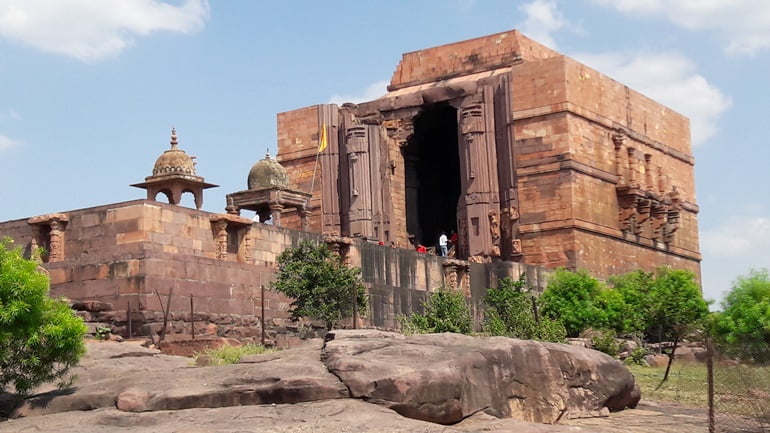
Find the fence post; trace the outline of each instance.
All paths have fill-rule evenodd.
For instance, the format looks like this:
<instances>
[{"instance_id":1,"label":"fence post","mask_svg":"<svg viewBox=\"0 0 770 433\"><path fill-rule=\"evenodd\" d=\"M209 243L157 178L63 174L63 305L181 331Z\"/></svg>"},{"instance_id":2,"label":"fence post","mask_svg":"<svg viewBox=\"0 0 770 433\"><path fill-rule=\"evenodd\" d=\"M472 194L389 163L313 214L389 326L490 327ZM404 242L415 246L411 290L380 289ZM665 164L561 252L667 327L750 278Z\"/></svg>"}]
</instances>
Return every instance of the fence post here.
<instances>
[{"instance_id":1,"label":"fence post","mask_svg":"<svg viewBox=\"0 0 770 433\"><path fill-rule=\"evenodd\" d=\"M706 336L707 356L707 367L708 389L708 413L709 433L716 433L715 420L714 383L714 349L712 340L710 336Z\"/></svg>"},{"instance_id":2,"label":"fence post","mask_svg":"<svg viewBox=\"0 0 770 433\"><path fill-rule=\"evenodd\" d=\"M190 308L191 328L191 337L193 341L195 338L195 320L194 311L193 296L191 293L190 298Z\"/></svg>"},{"instance_id":3,"label":"fence post","mask_svg":"<svg viewBox=\"0 0 770 433\"><path fill-rule=\"evenodd\" d=\"M128 328L128 338L132 340L132 330L131 309L131 303L129 299L127 302L127 318L128 324L127 322Z\"/></svg>"},{"instance_id":4,"label":"fence post","mask_svg":"<svg viewBox=\"0 0 770 433\"><path fill-rule=\"evenodd\" d=\"M265 292L265 288L264 283L261 287L261 312L260 316L261 324L261 344L264 348L265 344L266 335L265 326L265 298L264 300Z\"/></svg>"}]
</instances>

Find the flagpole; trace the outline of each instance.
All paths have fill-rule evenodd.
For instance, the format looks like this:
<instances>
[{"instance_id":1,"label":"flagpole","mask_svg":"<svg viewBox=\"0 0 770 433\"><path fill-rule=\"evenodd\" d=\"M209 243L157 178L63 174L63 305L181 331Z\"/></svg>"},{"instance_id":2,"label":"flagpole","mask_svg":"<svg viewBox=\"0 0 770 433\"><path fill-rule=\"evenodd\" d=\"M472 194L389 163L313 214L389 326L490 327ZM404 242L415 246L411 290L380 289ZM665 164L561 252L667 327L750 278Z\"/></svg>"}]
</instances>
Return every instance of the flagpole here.
<instances>
[{"instance_id":1,"label":"flagpole","mask_svg":"<svg viewBox=\"0 0 770 433\"><path fill-rule=\"evenodd\" d=\"M311 201L312 199L313 191L314 187L314 183L316 175L318 162L320 154L328 145L326 131L326 127L325 123L322 127L321 135L319 142L319 146L317 149L316 157L314 167L313 176L312 176L310 192L311 196ZM311 205L308 203L308 207Z\"/></svg>"}]
</instances>

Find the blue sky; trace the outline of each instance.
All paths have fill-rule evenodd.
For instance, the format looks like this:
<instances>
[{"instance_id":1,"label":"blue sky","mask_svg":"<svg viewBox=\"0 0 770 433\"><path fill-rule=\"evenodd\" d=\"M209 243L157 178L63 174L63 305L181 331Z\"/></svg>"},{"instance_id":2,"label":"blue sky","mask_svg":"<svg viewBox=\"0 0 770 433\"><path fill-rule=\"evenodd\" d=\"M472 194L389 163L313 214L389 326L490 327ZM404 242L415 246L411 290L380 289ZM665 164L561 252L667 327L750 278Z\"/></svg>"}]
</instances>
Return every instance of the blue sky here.
<instances>
[{"instance_id":1,"label":"blue sky","mask_svg":"<svg viewBox=\"0 0 770 433\"><path fill-rule=\"evenodd\" d=\"M177 127L181 148L198 158L198 173L221 188L206 191L204 210L222 211L226 193L244 189L249 168L269 150L275 152L276 113L319 103L368 100L381 95L402 53L517 28L529 36L583 62L690 117L696 163L704 294L718 300L734 278L754 267L770 267L770 207L768 203L770 150L766 130L770 113L770 3L766 0L511 0L319 1L176 0L0 0L0 221L139 198L145 193L129 186L150 174L155 159L168 145L171 126Z\"/></svg>"}]
</instances>

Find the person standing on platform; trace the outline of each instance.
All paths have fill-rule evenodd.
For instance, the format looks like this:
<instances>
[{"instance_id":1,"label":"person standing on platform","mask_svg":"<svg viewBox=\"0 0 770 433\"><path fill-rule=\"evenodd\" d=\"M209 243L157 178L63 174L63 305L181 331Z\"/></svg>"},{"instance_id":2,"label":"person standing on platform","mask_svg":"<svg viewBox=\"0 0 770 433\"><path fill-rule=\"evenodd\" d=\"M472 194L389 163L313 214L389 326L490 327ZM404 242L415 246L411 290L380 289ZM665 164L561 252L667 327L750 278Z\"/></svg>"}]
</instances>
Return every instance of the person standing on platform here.
<instances>
[{"instance_id":1,"label":"person standing on platform","mask_svg":"<svg viewBox=\"0 0 770 433\"><path fill-rule=\"evenodd\" d=\"M441 232L439 239L440 256L446 257L448 254L448 249L447 247L448 239L445 232Z\"/></svg>"}]
</instances>

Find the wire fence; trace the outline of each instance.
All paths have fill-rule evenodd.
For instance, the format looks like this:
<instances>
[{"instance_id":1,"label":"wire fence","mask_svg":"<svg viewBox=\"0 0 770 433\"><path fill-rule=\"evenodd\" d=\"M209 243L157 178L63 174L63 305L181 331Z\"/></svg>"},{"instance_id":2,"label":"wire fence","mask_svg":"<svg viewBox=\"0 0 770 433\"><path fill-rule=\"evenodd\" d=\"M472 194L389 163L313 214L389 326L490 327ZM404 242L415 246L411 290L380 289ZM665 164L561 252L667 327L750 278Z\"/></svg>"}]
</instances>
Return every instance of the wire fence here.
<instances>
[{"instance_id":1,"label":"wire fence","mask_svg":"<svg viewBox=\"0 0 770 433\"><path fill-rule=\"evenodd\" d=\"M673 363L667 381L661 384L665 371L665 365L654 368L633 366L632 370L642 390L644 398L653 401L665 401L703 409L703 416L708 416L710 433L770 433L770 366L760 366L740 364L724 357L712 349L706 351L706 362L685 362L677 360Z\"/></svg>"}]
</instances>

